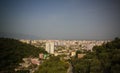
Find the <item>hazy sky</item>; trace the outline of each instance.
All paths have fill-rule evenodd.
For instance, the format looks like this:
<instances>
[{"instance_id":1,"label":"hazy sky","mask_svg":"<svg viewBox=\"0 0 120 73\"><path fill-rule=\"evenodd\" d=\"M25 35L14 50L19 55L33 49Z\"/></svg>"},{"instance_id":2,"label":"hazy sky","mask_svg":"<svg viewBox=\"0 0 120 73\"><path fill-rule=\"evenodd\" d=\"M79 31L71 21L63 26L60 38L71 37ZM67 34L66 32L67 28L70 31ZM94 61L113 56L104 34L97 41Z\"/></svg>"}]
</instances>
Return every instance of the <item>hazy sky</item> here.
<instances>
[{"instance_id":1,"label":"hazy sky","mask_svg":"<svg viewBox=\"0 0 120 73\"><path fill-rule=\"evenodd\" d=\"M115 37L120 37L120 30L119 32L120 26L120 0L0 0L0 30L1 34L3 32L5 33L24 34L39 37L39 39L112 39Z\"/></svg>"}]
</instances>

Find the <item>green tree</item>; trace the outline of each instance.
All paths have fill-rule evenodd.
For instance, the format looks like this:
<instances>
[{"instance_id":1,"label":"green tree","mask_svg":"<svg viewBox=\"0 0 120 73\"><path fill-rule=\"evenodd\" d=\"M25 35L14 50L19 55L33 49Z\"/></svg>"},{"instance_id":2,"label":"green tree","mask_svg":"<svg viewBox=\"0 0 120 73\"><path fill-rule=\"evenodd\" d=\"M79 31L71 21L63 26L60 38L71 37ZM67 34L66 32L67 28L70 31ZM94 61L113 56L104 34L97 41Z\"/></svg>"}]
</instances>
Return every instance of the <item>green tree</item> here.
<instances>
[{"instance_id":1,"label":"green tree","mask_svg":"<svg viewBox=\"0 0 120 73\"><path fill-rule=\"evenodd\" d=\"M35 73L66 73L68 68L68 63L65 62L60 60L60 57L56 57L52 56L51 58L50 56L50 59L43 62L43 64L41 64L39 68Z\"/></svg>"},{"instance_id":2,"label":"green tree","mask_svg":"<svg viewBox=\"0 0 120 73\"><path fill-rule=\"evenodd\" d=\"M29 44L23 43L17 40L8 38L0 38L0 73L15 73L15 70L14 69L18 66L21 61L22 63L22 58L27 57L38 57L40 52L46 53L45 52L45 50L38 48L35 47Z\"/></svg>"},{"instance_id":3,"label":"green tree","mask_svg":"<svg viewBox=\"0 0 120 73\"><path fill-rule=\"evenodd\" d=\"M86 55L81 59L73 58L72 61L73 66L74 70L74 73L118 73L120 72L119 68L120 70L120 60L119 62L120 58L120 39L118 38L116 38L112 41L107 43L102 45L103 46L97 46L93 47L93 52L86 52Z\"/></svg>"}]
</instances>

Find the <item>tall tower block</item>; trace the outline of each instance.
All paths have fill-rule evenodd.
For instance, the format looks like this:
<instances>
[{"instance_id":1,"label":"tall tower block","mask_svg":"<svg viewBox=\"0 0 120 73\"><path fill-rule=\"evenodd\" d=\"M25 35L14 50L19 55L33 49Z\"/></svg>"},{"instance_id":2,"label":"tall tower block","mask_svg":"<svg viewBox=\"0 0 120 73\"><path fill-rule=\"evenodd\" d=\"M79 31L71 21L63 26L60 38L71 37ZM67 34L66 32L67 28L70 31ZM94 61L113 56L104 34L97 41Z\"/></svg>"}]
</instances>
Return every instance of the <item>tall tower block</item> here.
<instances>
[{"instance_id":1,"label":"tall tower block","mask_svg":"<svg viewBox=\"0 0 120 73\"><path fill-rule=\"evenodd\" d=\"M53 54L54 54L54 42L46 42L46 48L45 49L48 53Z\"/></svg>"}]
</instances>

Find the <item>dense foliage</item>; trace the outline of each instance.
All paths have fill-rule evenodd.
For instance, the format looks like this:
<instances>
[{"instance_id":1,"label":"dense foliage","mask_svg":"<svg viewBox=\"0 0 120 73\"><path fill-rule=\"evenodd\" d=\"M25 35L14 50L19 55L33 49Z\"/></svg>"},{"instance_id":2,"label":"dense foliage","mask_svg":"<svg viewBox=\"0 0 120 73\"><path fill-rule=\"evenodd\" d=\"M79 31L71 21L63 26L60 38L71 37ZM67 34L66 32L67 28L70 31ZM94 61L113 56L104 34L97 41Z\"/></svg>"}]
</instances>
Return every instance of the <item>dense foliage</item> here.
<instances>
[{"instance_id":1,"label":"dense foliage","mask_svg":"<svg viewBox=\"0 0 120 73\"><path fill-rule=\"evenodd\" d=\"M38 55L40 52L45 53L47 52L43 51L45 50L41 48L41 49L35 47L29 44L26 44L14 39L4 38L0 38L0 73L15 73L14 70L19 64L21 61L22 63L22 58L27 57L38 57Z\"/></svg>"},{"instance_id":2,"label":"dense foliage","mask_svg":"<svg viewBox=\"0 0 120 73\"><path fill-rule=\"evenodd\" d=\"M73 68L74 73L120 73L120 69L119 71L120 67L120 39L118 38L114 38L116 39L112 41L102 45L103 46L96 46L93 48L93 52L90 52L86 53L86 55L82 58L80 59L76 58L72 59L72 62L74 69Z\"/></svg>"},{"instance_id":3,"label":"dense foliage","mask_svg":"<svg viewBox=\"0 0 120 73\"><path fill-rule=\"evenodd\" d=\"M38 70L39 71L34 72L37 73L67 73L68 65L69 64L65 62L60 60L60 57L50 57L50 59L43 62L42 66L41 64L40 66Z\"/></svg>"}]
</instances>

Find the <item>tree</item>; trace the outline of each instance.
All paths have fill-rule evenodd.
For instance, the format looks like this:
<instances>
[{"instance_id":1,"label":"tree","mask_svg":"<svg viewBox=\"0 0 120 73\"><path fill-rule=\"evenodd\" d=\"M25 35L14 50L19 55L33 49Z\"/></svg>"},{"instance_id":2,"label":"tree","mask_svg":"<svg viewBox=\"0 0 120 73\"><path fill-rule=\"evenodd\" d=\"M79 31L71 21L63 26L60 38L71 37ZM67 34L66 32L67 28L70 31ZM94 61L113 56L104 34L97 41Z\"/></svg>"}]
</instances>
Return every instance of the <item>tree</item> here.
<instances>
[{"instance_id":1,"label":"tree","mask_svg":"<svg viewBox=\"0 0 120 73\"><path fill-rule=\"evenodd\" d=\"M72 62L74 70L75 73L118 73L120 72L119 68L120 70L120 60L119 62L120 56L120 39L118 38L116 38L112 41L107 43L102 45L103 46L97 46L93 47L93 52L86 52L86 55L81 59L73 58Z\"/></svg>"},{"instance_id":2,"label":"tree","mask_svg":"<svg viewBox=\"0 0 120 73\"><path fill-rule=\"evenodd\" d=\"M18 40L7 38L0 38L0 73L15 73L15 70L14 69L18 66L21 61L22 63L22 58L29 57L38 57L40 52L43 52L44 54L45 50L41 49L39 49L29 44L27 44L23 43Z\"/></svg>"},{"instance_id":3,"label":"tree","mask_svg":"<svg viewBox=\"0 0 120 73\"><path fill-rule=\"evenodd\" d=\"M43 62L43 64L41 64L39 68L35 73L66 73L68 68L68 63L65 62L60 60L60 57L56 56L58 57L51 56L53 57L50 57L50 59Z\"/></svg>"}]
</instances>

